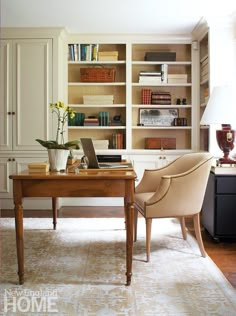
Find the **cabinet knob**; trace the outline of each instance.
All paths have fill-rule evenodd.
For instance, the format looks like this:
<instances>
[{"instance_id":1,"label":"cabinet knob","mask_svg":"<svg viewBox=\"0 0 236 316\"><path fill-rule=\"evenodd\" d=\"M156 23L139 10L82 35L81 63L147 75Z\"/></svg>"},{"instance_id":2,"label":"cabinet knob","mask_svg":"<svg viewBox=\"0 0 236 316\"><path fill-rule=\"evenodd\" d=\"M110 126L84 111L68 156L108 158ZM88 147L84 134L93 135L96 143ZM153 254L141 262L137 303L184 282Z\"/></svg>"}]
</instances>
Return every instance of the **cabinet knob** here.
<instances>
[{"instance_id":1,"label":"cabinet knob","mask_svg":"<svg viewBox=\"0 0 236 316\"><path fill-rule=\"evenodd\" d=\"M11 161L11 157L10 159L9 157L7 161Z\"/></svg>"},{"instance_id":2,"label":"cabinet knob","mask_svg":"<svg viewBox=\"0 0 236 316\"><path fill-rule=\"evenodd\" d=\"M11 115L13 113L11 112L7 112L8 115Z\"/></svg>"},{"instance_id":3,"label":"cabinet knob","mask_svg":"<svg viewBox=\"0 0 236 316\"><path fill-rule=\"evenodd\" d=\"M15 112L12 112L12 115L15 115Z\"/></svg>"}]
</instances>

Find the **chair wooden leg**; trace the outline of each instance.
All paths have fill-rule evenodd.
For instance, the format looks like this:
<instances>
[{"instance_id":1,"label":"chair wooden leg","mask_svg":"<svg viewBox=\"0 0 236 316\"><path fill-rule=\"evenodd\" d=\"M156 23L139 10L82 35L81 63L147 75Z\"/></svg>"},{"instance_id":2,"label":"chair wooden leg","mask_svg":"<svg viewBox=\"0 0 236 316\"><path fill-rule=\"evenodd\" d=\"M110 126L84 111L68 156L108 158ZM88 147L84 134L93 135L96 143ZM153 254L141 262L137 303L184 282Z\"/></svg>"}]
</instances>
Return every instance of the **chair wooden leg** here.
<instances>
[{"instance_id":1,"label":"chair wooden leg","mask_svg":"<svg viewBox=\"0 0 236 316\"><path fill-rule=\"evenodd\" d=\"M202 257L206 257L206 253L204 247L201 234L200 223L200 218L199 213L193 216L194 224L194 228L196 237L198 244Z\"/></svg>"},{"instance_id":2,"label":"chair wooden leg","mask_svg":"<svg viewBox=\"0 0 236 316\"><path fill-rule=\"evenodd\" d=\"M150 260L150 252L151 236L151 232L152 220L151 218L147 218L145 219L146 223L146 250L147 262L151 261Z\"/></svg>"},{"instance_id":3,"label":"chair wooden leg","mask_svg":"<svg viewBox=\"0 0 236 316\"><path fill-rule=\"evenodd\" d=\"M187 238L186 229L185 222L185 218L183 217L181 217L180 220L181 229L183 238L185 241Z\"/></svg>"}]
</instances>

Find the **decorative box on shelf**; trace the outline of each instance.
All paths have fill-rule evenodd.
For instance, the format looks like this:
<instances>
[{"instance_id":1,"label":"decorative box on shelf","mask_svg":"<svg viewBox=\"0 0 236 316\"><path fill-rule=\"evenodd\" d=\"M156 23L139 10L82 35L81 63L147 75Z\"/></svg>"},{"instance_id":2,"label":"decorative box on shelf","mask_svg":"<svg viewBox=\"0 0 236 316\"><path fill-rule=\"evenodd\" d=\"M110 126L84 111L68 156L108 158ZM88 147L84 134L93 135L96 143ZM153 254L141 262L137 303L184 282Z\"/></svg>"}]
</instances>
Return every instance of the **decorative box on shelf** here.
<instances>
[{"instance_id":1,"label":"decorative box on shelf","mask_svg":"<svg viewBox=\"0 0 236 316\"><path fill-rule=\"evenodd\" d=\"M176 61L176 53L174 52L166 52L162 51L164 52L146 52L145 57L144 56L145 61Z\"/></svg>"},{"instance_id":2,"label":"decorative box on shelf","mask_svg":"<svg viewBox=\"0 0 236 316\"><path fill-rule=\"evenodd\" d=\"M152 137L154 138L145 138L145 149L176 149L176 138L164 138L166 137L161 138L157 137Z\"/></svg>"},{"instance_id":3,"label":"decorative box on shelf","mask_svg":"<svg viewBox=\"0 0 236 316\"><path fill-rule=\"evenodd\" d=\"M114 82L115 80L115 68L108 68L104 67L100 68L90 67L92 68L80 68L81 83L82 82Z\"/></svg>"},{"instance_id":4,"label":"decorative box on shelf","mask_svg":"<svg viewBox=\"0 0 236 316\"><path fill-rule=\"evenodd\" d=\"M106 105L113 104L114 102L114 95L84 95L83 98L83 103L86 105Z\"/></svg>"},{"instance_id":5,"label":"decorative box on shelf","mask_svg":"<svg viewBox=\"0 0 236 316\"><path fill-rule=\"evenodd\" d=\"M118 51L105 51L103 52L98 52L98 60L101 61L117 61L118 59Z\"/></svg>"},{"instance_id":6,"label":"decorative box on shelf","mask_svg":"<svg viewBox=\"0 0 236 316\"><path fill-rule=\"evenodd\" d=\"M168 74L168 83L187 83L187 74Z\"/></svg>"}]
</instances>

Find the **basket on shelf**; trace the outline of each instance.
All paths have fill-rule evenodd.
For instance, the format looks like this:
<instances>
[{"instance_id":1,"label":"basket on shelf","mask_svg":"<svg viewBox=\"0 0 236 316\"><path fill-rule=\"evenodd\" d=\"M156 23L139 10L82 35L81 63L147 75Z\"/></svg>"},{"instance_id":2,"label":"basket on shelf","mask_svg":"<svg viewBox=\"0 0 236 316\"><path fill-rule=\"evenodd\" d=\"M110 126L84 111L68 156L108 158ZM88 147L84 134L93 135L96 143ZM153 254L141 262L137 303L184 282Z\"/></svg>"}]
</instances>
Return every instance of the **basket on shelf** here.
<instances>
[{"instance_id":1,"label":"basket on shelf","mask_svg":"<svg viewBox=\"0 0 236 316\"><path fill-rule=\"evenodd\" d=\"M80 68L81 83L82 82L114 82L115 80L115 68L104 68L106 67L100 68L91 67L89 68Z\"/></svg>"}]
</instances>

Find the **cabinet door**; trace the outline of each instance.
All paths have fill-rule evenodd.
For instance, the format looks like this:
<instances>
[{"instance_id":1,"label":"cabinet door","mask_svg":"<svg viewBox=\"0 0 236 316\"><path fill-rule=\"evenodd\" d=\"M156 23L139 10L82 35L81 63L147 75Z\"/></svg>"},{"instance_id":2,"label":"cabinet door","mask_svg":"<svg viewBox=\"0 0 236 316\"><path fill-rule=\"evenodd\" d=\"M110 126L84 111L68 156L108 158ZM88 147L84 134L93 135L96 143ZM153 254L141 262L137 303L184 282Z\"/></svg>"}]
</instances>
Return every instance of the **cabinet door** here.
<instances>
[{"instance_id":1,"label":"cabinet door","mask_svg":"<svg viewBox=\"0 0 236 316\"><path fill-rule=\"evenodd\" d=\"M9 175L13 172L12 167L13 163L12 159L8 158L0 158L0 172L1 176L0 187L0 195L1 199L3 198L7 198L12 196L12 184L9 178Z\"/></svg>"},{"instance_id":2,"label":"cabinet door","mask_svg":"<svg viewBox=\"0 0 236 316\"><path fill-rule=\"evenodd\" d=\"M12 109L12 41L5 40L1 40L0 43L0 85L0 150L12 150L12 118L13 114Z\"/></svg>"},{"instance_id":3,"label":"cabinet door","mask_svg":"<svg viewBox=\"0 0 236 316\"><path fill-rule=\"evenodd\" d=\"M13 116L13 150L44 150L35 140L36 138L45 139L49 139L49 103L52 99L52 39L21 39L13 41L13 110L17 114Z\"/></svg>"},{"instance_id":4,"label":"cabinet door","mask_svg":"<svg viewBox=\"0 0 236 316\"><path fill-rule=\"evenodd\" d=\"M47 159L42 157L35 158L37 157L16 157L18 158L10 157L11 158L0 157L0 172L1 176L0 187L0 198L2 199L7 198L11 198L13 197L13 193L12 180L8 177L12 174L17 172L18 173L23 172L21 171L27 170L28 166L28 163L41 161L45 161Z\"/></svg>"}]
</instances>

